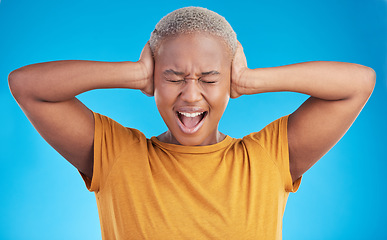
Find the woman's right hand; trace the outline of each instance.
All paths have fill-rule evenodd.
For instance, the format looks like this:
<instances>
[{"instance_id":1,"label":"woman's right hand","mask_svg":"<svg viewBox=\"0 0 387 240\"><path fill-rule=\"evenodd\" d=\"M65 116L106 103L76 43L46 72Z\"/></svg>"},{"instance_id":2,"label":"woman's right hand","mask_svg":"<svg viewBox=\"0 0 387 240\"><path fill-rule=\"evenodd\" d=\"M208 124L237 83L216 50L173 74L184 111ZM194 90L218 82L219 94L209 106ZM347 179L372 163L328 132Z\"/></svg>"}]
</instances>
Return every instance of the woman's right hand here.
<instances>
[{"instance_id":1,"label":"woman's right hand","mask_svg":"<svg viewBox=\"0 0 387 240\"><path fill-rule=\"evenodd\" d=\"M147 43L144 47L141 53L140 59L139 59L138 63L140 63L142 67L142 73L144 77L145 83L144 81L144 85L145 86L140 89L145 95L149 96L153 96L154 94L153 74L154 68L154 61L150 46L148 41Z\"/></svg>"}]
</instances>

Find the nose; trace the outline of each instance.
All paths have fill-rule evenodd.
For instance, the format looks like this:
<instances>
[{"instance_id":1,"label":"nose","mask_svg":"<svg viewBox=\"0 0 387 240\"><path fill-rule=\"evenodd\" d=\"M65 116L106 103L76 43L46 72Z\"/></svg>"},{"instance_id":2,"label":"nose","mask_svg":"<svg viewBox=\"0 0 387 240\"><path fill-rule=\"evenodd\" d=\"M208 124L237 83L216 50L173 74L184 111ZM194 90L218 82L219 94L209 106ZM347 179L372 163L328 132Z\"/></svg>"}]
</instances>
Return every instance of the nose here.
<instances>
[{"instance_id":1,"label":"nose","mask_svg":"<svg viewBox=\"0 0 387 240\"><path fill-rule=\"evenodd\" d=\"M202 93L198 80L194 79L187 79L185 82L184 87L182 88L180 96L181 100L185 101L186 102L197 102L201 100L202 98Z\"/></svg>"}]
</instances>

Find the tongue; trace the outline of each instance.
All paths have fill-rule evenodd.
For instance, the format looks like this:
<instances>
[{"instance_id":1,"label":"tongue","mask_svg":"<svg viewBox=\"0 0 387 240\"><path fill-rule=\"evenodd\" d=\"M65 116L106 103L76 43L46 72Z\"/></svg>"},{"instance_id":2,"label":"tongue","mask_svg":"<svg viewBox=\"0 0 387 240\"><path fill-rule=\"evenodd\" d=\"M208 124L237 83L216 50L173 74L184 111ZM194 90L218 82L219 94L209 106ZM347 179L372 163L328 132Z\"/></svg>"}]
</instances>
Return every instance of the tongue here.
<instances>
[{"instance_id":1,"label":"tongue","mask_svg":"<svg viewBox=\"0 0 387 240\"><path fill-rule=\"evenodd\" d=\"M201 115L194 117L187 117L183 115L180 115L180 119L183 124L188 128L192 128L196 126L200 121L202 117Z\"/></svg>"}]
</instances>

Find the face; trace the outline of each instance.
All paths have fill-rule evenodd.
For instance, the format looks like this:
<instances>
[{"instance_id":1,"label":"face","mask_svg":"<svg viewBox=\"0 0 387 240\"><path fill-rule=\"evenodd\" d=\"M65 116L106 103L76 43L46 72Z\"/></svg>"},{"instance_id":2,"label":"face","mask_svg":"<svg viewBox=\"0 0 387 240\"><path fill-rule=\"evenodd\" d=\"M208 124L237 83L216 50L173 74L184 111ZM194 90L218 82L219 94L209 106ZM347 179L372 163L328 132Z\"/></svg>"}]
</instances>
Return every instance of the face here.
<instances>
[{"instance_id":1,"label":"face","mask_svg":"<svg viewBox=\"0 0 387 240\"><path fill-rule=\"evenodd\" d=\"M218 124L228 102L230 94L230 77L232 56L228 47L222 40L217 37L202 33L196 33L194 34L179 35L164 40L154 54L155 58L154 81L154 93L156 104L161 115L169 130L161 140L167 142L185 145L208 145L217 143L219 140Z\"/></svg>"}]
</instances>

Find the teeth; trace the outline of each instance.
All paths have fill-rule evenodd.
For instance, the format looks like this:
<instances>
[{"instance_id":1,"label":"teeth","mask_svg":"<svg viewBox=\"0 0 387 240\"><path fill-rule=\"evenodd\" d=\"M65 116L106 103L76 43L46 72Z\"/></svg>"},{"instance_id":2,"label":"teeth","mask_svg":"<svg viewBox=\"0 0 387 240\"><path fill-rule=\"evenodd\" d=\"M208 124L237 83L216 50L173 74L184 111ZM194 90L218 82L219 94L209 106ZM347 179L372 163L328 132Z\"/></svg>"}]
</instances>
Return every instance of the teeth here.
<instances>
[{"instance_id":1,"label":"teeth","mask_svg":"<svg viewBox=\"0 0 387 240\"><path fill-rule=\"evenodd\" d=\"M204 112L189 113L184 112L180 112L178 113L187 117L195 117L200 115L204 113Z\"/></svg>"}]
</instances>

